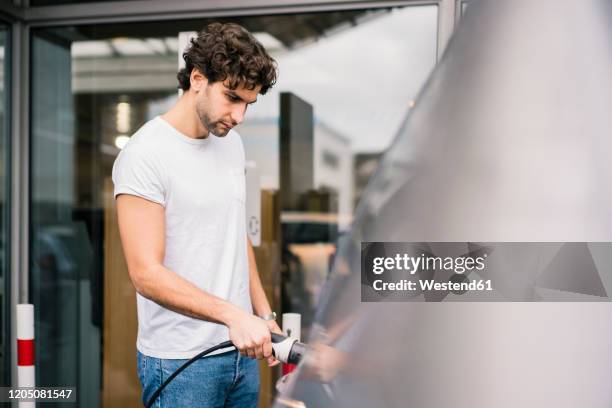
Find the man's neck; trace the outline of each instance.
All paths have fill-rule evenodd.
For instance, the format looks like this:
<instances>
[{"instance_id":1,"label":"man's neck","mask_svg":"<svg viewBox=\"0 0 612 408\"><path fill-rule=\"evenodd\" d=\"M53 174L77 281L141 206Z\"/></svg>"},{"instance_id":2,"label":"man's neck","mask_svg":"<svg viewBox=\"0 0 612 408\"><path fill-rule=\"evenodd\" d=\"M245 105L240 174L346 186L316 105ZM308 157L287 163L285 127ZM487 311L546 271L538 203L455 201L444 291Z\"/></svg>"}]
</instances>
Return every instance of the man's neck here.
<instances>
[{"instance_id":1,"label":"man's neck","mask_svg":"<svg viewBox=\"0 0 612 408\"><path fill-rule=\"evenodd\" d=\"M207 138L209 134L208 130L201 122L197 114L195 106L195 100L189 91L183 93L174 107L164 114L161 117L178 131L189 137L196 139L200 139Z\"/></svg>"}]
</instances>

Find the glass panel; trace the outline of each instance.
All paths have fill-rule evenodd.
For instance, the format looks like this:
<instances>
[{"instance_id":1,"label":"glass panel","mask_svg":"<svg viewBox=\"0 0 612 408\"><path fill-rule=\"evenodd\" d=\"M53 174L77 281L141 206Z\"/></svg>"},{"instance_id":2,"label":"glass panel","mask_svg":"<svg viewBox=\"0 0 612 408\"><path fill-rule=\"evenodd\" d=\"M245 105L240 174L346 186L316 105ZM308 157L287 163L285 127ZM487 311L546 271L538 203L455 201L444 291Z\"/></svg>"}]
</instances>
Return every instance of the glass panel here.
<instances>
[{"instance_id":1,"label":"glass panel","mask_svg":"<svg viewBox=\"0 0 612 408\"><path fill-rule=\"evenodd\" d=\"M80 206L77 197L77 166L88 166L78 158L73 94L71 87L71 64L70 41L50 35L35 35L32 44L32 134L31 155L32 159L31 188L31 264L30 297L35 306L37 384L48 386L77 385L80 406L99 406L101 315L99 293L96 286L100 272L100 263L94 261L100 252L100 216L94 209Z\"/></svg>"},{"instance_id":2,"label":"glass panel","mask_svg":"<svg viewBox=\"0 0 612 408\"><path fill-rule=\"evenodd\" d=\"M0 215L0 326L1 330L0 341L0 384L9 386L11 362L10 353L11 348L10 339L10 322L9 318L10 304L10 274L9 255L10 249L8 237L8 230L10 225L9 202L9 196L8 192L10 176L10 162L8 154L8 141L10 137L10 69L10 46L8 25L0 24Z\"/></svg>"},{"instance_id":3,"label":"glass panel","mask_svg":"<svg viewBox=\"0 0 612 408\"><path fill-rule=\"evenodd\" d=\"M38 385L77 384L82 406L137 406L140 394L135 364L136 318L135 295L121 251L110 178L113 161L131 135L146 122L168 110L178 99L176 76L180 33L198 31L208 20L45 28L33 31L32 112L31 294L34 302L46 308L37 308ZM360 192L414 101L419 89L436 61L437 6L417 6L404 8L224 19L244 25L259 39L278 62L280 73L278 84L249 109L245 122L237 128L245 145L248 173L258 175L257 189L261 195L260 221L248 224L261 232L261 242L255 251L264 286L276 312L300 312L303 318L303 336L307 338L319 292L327 277L338 237L347 230ZM299 135L293 129L281 131L279 124L286 123L289 110L301 114L300 128L313 130ZM292 149L300 136L309 148L283 163L281 149ZM290 191L281 181L280 172L294 173L302 189ZM267 407L274 388L262 383L262 404Z\"/></svg>"},{"instance_id":4,"label":"glass panel","mask_svg":"<svg viewBox=\"0 0 612 408\"><path fill-rule=\"evenodd\" d=\"M309 154L301 152L301 158L282 168L279 123L282 116L279 94L289 92L307 102L314 109L313 128L313 169L312 192L303 192L302 204L288 208L284 206L281 220L282 234L282 309L302 314L303 334L308 335L321 289L327 278L335 250L335 241L348 227L362 190L375 170L380 156L389 145L406 114L415 103L416 95L436 62L437 6L421 6L363 12L342 23L287 45L281 34L271 30L266 33L281 40L274 41L273 55L278 61L280 76L277 85L260 102L250 107L245 122L237 128L243 137L247 159L259 169L262 190L283 190L280 173L305 168Z\"/></svg>"}]
</instances>

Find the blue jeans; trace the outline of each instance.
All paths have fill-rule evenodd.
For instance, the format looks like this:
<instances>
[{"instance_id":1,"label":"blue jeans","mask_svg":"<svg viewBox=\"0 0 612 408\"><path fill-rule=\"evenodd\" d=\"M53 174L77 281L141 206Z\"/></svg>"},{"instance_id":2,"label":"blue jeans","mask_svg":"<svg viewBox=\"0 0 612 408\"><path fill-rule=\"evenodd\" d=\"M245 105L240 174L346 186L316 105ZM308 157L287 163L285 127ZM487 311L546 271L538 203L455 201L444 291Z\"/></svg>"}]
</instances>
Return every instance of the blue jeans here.
<instances>
[{"instance_id":1,"label":"blue jeans","mask_svg":"<svg viewBox=\"0 0 612 408\"><path fill-rule=\"evenodd\" d=\"M236 350L203 358L193 363L170 382L164 389L152 407L161 408L170 407L174 408L189 407L216 408L235 407L254 408L258 407L259 381L259 369L257 360L242 356ZM137 356L137 369L143 392L141 397L144 405L160 385L177 369L188 360L182 359L162 359L146 356L138 351Z\"/></svg>"}]
</instances>

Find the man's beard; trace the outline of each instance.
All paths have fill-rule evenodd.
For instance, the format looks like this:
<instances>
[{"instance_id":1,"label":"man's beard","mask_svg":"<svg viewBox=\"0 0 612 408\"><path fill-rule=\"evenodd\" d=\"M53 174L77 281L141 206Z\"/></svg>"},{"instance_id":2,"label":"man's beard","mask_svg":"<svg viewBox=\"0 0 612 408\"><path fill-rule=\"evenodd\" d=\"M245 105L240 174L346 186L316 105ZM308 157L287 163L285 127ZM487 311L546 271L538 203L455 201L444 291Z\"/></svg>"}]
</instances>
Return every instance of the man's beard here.
<instances>
[{"instance_id":1,"label":"man's beard","mask_svg":"<svg viewBox=\"0 0 612 408\"><path fill-rule=\"evenodd\" d=\"M202 124L209 132L218 137L222 137L226 136L229 130L225 131L219 130L220 121L212 121L206 112L201 112L199 108L197 112L200 120Z\"/></svg>"}]
</instances>

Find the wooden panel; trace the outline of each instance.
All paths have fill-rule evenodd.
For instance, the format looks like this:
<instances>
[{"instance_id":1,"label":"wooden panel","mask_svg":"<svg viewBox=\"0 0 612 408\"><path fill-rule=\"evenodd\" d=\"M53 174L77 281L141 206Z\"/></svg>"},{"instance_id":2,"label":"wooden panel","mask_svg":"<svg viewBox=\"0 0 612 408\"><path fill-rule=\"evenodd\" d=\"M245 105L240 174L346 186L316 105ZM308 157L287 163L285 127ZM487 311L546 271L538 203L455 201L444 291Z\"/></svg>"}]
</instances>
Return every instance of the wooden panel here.
<instances>
[{"instance_id":1,"label":"wooden panel","mask_svg":"<svg viewBox=\"0 0 612 408\"><path fill-rule=\"evenodd\" d=\"M113 194L113 185L111 179L107 178L104 184L104 204L105 210L104 233L104 306L103 345L103 368L102 407L106 408L117 407L141 407L140 396L141 390L136 369L136 344L137 328L136 293L130 279L121 246Z\"/></svg>"},{"instance_id":2,"label":"wooden panel","mask_svg":"<svg viewBox=\"0 0 612 408\"><path fill-rule=\"evenodd\" d=\"M280 214L278 202L278 194L272 190L262 190L261 198L262 224L261 245L254 249L258 269L264 290L270 303L272 309L280 315L280 248L279 244L280 228ZM266 362L261 361L260 366L260 375L261 383L259 403L259 408L266 408L271 406L275 395L275 384L280 375L280 365L272 368L268 367Z\"/></svg>"}]
</instances>

